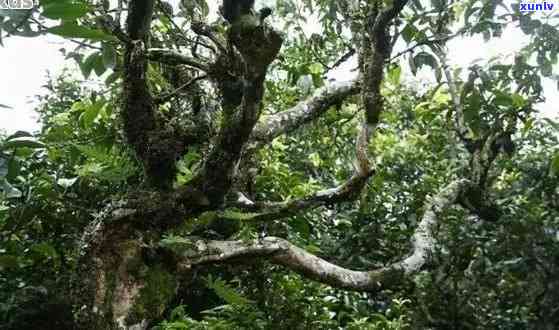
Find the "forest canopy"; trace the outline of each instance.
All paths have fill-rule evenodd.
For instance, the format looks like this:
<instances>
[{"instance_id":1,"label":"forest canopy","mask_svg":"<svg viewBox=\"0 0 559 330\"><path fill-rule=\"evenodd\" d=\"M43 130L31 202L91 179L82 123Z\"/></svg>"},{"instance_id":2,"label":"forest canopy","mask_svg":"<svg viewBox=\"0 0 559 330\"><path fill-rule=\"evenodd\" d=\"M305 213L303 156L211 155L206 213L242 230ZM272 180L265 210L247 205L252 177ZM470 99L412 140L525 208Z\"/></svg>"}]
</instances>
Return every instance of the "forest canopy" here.
<instances>
[{"instance_id":1,"label":"forest canopy","mask_svg":"<svg viewBox=\"0 0 559 330\"><path fill-rule=\"evenodd\" d=\"M558 81L559 15L546 6L529 12L518 3L496 0L278 0L168 1L158 0L42 0L29 9L0 9L0 44L9 38L56 35L66 39L62 53L77 69L49 77L44 93L36 98L41 130L0 135L0 329L556 329L559 322L559 122L537 110L546 100L543 84ZM498 39L511 29L527 40L512 56L485 57L466 67L455 66L449 46L454 40L482 37L486 41ZM428 84L420 86L420 74L429 74Z\"/></svg>"}]
</instances>

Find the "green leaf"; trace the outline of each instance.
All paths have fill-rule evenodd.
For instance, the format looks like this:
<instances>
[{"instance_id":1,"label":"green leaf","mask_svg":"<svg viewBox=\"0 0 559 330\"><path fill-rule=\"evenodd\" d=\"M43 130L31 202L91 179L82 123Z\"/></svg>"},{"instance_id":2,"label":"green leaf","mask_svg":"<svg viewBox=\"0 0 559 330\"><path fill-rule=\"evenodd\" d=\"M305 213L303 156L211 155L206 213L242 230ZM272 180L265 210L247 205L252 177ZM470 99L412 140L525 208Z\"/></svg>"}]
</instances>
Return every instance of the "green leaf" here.
<instances>
[{"instance_id":1,"label":"green leaf","mask_svg":"<svg viewBox=\"0 0 559 330\"><path fill-rule=\"evenodd\" d=\"M314 64L309 65L308 69L310 74L317 75L321 75L323 72L323 67L321 64L317 63L312 63Z\"/></svg>"},{"instance_id":2,"label":"green leaf","mask_svg":"<svg viewBox=\"0 0 559 330\"><path fill-rule=\"evenodd\" d=\"M12 107L2 104L0 104L0 108L10 109L14 109Z\"/></svg>"},{"instance_id":3,"label":"green leaf","mask_svg":"<svg viewBox=\"0 0 559 330\"><path fill-rule=\"evenodd\" d=\"M44 148L45 146L44 144L31 137L18 137L6 141L3 146L3 149L16 148L22 147L35 148Z\"/></svg>"},{"instance_id":4,"label":"green leaf","mask_svg":"<svg viewBox=\"0 0 559 330\"><path fill-rule=\"evenodd\" d=\"M96 102L96 103L89 105L85 110L80 117L80 122L87 128L91 127L95 119L96 119L105 103L106 102Z\"/></svg>"},{"instance_id":5,"label":"green leaf","mask_svg":"<svg viewBox=\"0 0 559 330\"><path fill-rule=\"evenodd\" d=\"M102 55L103 61L105 68L109 69L113 69L116 65L116 61L117 55L116 51L113 45L109 43L103 43L102 46Z\"/></svg>"},{"instance_id":6,"label":"green leaf","mask_svg":"<svg viewBox=\"0 0 559 330\"><path fill-rule=\"evenodd\" d=\"M401 67L399 66L393 66L388 72L387 79L388 77L388 82L393 85L396 86L400 84L401 72Z\"/></svg>"},{"instance_id":7,"label":"green leaf","mask_svg":"<svg viewBox=\"0 0 559 330\"><path fill-rule=\"evenodd\" d=\"M553 73L553 66L551 62L549 60L545 59L544 62L540 67L541 72L544 77L551 77Z\"/></svg>"},{"instance_id":8,"label":"green leaf","mask_svg":"<svg viewBox=\"0 0 559 330\"><path fill-rule=\"evenodd\" d=\"M40 256L44 258L53 258L53 259L58 257L58 254L56 250L51 244L47 243L40 243L35 245L30 249L34 252Z\"/></svg>"},{"instance_id":9,"label":"green leaf","mask_svg":"<svg viewBox=\"0 0 559 330\"><path fill-rule=\"evenodd\" d=\"M105 72L107 68L106 69L104 62L103 57L104 56L100 55L96 57L93 63L93 69L95 72L97 76L101 76Z\"/></svg>"},{"instance_id":10,"label":"green leaf","mask_svg":"<svg viewBox=\"0 0 559 330\"><path fill-rule=\"evenodd\" d=\"M244 213L230 210L226 210L220 215L224 218L235 220L243 221L250 220L262 214L260 213Z\"/></svg>"},{"instance_id":11,"label":"green leaf","mask_svg":"<svg viewBox=\"0 0 559 330\"><path fill-rule=\"evenodd\" d=\"M544 121L554 129L558 131L559 131L559 122L555 122L555 121L549 118L543 118Z\"/></svg>"},{"instance_id":12,"label":"green leaf","mask_svg":"<svg viewBox=\"0 0 559 330\"><path fill-rule=\"evenodd\" d=\"M523 108L527 103L527 101L522 96L517 93L513 93L511 97L512 103L513 106L517 108Z\"/></svg>"},{"instance_id":13,"label":"green leaf","mask_svg":"<svg viewBox=\"0 0 559 330\"><path fill-rule=\"evenodd\" d=\"M413 24L414 23L408 23L404 28L401 33L402 36L404 40L408 43L413 40L415 36L419 31Z\"/></svg>"},{"instance_id":14,"label":"green leaf","mask_svg":"<svg viewBox=\"0 0 559 330\"><path fill-rule=\"evenodd\" d=\"M224 280L218 279L213 280L210 275L206 280L208 288L213 289L218 296L226 302L231 305L240 306L245 306L250 304L250 300L244 297L228 285Z\"/></svg>"},{"instance_id":15,"label":"green leaf","mask_svg":"<svg viewBox=\"0 0 559 330\"><path fill-rule=\"evenodd\" d=\"M97 76L103 75L107 68L104 62L104 57L102 52L95 52L88 56L80 65L80 69L85 78L89 77L93 70Z\"/></svg>"},{"instance_id":16,"label":"green leaf","mask_svg":"<svg viewBox=\"0 0 559 330\"><path fill-rule=\"evenodd\" d=\"M67 38L77 38L88 39L97 41L110 40L114 40L114 37L100 30L88 28L88 27L78 25L75 23L67 23L57 26L47 29L48 32Z\"/></svg>"},{"instance_id":17,"label":"green leaf","mask_svg":"<svg viewBox=\"0 0 559 330\"><path fill-rule=\"evenodd\" d=\"M90 9L86 3L80 2L69 2L62 1L58 2L49 3L43 6L42 16L52 19L73 20L82 17L88 13Z\"/></svg>"},{"instance_id":18,"label":"green leaf","mask_svg":"<svg viewBox=\"0 0 559 330\"><path fill-rule=\"evenodd\" d=\"M163 248L172 250L176 253L181 254L185 253L187 254L191 252L188 250L196 249L196 244L191 240L179 236L169 235L159 241L158 245Z\"/></svg>"},{"instance_id":19,"label":"green leaf","mask_svg":"<svg viewBox=\"0 0 559 330\"><path fill-rule=\"evenodd\" d=\"M201 12L204 17L209 15L209 7L206 1L204 0L196 0L197 4L200 9Z\"/></svg>"},{"instance_id":20,"label":"green leaf","mask_svg":"<svg viewBox=\"0 0 559 330\"><path fill-rule=\"evenodd\" d=\"M176 321L177 320L183 319L185 318L187 314L183 305L180 305L172 310L170 316L170 320Z\"/></svg>"},{"instance_id":21,"label":"green leaf","mask_svg":"<svg viewBox=\"0 0 559 330\"><path fill-rule=\"evenodd\" d=\"M536 29L540 28L541 24L541 22L537 20L533 20L527 15L520 15L519 19L520 25L521 30L526 34L532 34L534 33Z\"/></svg>"},{"instance_id":22,"label":"green leaf","mask_svg":"<svg viewBox=\"0 0 559 330\"><path fill-rule=\"evenodd\" d=\"M8 175L5 177L9 180L12 180L16 178L19 174L21 169L22 164L21 163L16 157L11 157L8 163Z\"/></svg>"},{"instance_id":23,"label":"green leaf","mask_svg":"<svg viewBox=\"0 0 559 330\"><path fill-rule=\"evenodd\" d=\"M80 69L83 75L86 79L90 76L91 72L92 72L98 57L99 57L99 53L97 52L90 55L81 63L80 64Z\"/></svg>"},{"instance_id":24,"label":"green leaf","mask_svg":"<svg viewBox=\"0 0 559 330\"><path fill-rule=\"evenodd\" d=\"M307 220L303 217L297 217L289 221L289 226L296 232L304 239L308 239L310 237L311 229L311 228Z\"/></svg>"}]
</instances>

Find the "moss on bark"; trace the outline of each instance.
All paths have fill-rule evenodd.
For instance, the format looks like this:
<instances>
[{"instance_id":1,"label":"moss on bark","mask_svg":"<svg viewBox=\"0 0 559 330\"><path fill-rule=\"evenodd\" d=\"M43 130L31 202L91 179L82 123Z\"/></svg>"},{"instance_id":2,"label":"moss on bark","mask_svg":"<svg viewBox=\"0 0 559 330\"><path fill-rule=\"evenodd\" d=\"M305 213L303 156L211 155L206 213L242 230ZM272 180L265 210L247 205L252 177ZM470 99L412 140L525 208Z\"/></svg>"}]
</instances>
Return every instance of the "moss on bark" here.
<instances>
[{"instance_id":1,"label":"moss on bark","mask_svg":"<svg viewBox=\"0 0 559 330\"><path fill-rule=\"evenodd\" d=\"M175 276L161 266L157 265L148 270L143 279L144 285L141 289L132 309L132 311L127 319L127 324L135 324L139 323L143 320L151 320L160 318L165 310L169 302L174 298L177 288L177 280Z\"/></svg>"}]
</instances>

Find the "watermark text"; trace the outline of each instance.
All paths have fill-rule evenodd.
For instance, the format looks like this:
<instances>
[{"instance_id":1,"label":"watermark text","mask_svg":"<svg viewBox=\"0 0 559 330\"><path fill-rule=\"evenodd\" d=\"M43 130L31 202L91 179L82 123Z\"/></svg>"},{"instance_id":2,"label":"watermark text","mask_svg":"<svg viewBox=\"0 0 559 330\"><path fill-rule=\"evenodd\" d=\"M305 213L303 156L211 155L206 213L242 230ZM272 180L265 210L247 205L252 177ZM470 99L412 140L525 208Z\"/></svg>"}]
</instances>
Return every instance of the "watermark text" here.
<instances>
[{"instance_id":1,"label":"watermark text","mask_svg":"<svg viewBox=\"0 0 559 330\"><path fill-rule=\"evenodd\" d=\"M0 9L32 9L35 5L35 1L33 0L0 0Z\"/></svg>"},{"instance_id":2,"label":"watermark text","mask_svg":"<svg viewBox=\"0 0 559 330\"><path fill-rule=\"evenodd\" d=\"M551 11L554 9L555 5L554 3L546 1L532 2L523 1L519 3L519 11L522 12L542 12Z\"/></svg>"}]
</instances>

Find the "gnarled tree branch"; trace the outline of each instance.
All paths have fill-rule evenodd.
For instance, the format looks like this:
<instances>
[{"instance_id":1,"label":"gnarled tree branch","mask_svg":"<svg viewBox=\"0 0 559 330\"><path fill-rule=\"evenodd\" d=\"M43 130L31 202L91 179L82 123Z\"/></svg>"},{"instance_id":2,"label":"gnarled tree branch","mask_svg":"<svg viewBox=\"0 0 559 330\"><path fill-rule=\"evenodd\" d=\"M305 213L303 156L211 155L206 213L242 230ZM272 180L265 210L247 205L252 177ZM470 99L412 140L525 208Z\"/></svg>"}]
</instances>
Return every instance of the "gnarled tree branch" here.
<instances>
[{"instance_id":1,"label":"gnarled tree branch","mask_svg":"<svg viewBox=\"0 0 559 330\"><path fill-rule=\"evenodd\" d=\"M241 196L238 202L237 206L248 209L265 211L260 215L256 216L257 219L275 219L287 216L301 210L314 208L323 205L349 200L358 195L374 171L368 156L368 150L369 142L374 133L384 107L383 98L380 91L384 72L384 66L391 53L390 36L388 32L388 25L402 10L407 0L396 0L393 5L377 15L372 15L373 20L370 29L363 34L360 52L360 68L362 75L362 81L359 85L357 82L343 84L333 93L327 88L320 90L308 101L302 102L289 111L272 116L255 128L254 137L256 141L262 143L270 141L280 134L293 130L302 124L316 118L335 102L340 102L343 98L356 92L361 85L361 95L365 109L365 118L356 142L356 150L355 171L352 177L345 183L339 187L319 192L295 201L275 203L255 203ZM374 8L370 8L372 13L376 12Z\"/></svg>"},{"instance_id":2,"label":"gnarled tree branch","mask_svg":"<svg viewBox=\"0 0 559 330\"><path fill-rule=\"evenodd\" d=\"M359 80L352 80L354 81L338 82L319 89L309 98L303 101L286 111L265 117L257 123L252 135L252 139L259 144L265 144L271 141L278 136L292 132L301 126L314 120L326 112L332 106L338 104L348 97L359 93Z\"/></svg>"},{"instance_id":3,"label":"gnarled tree branch","mask_svg":"<svg viewBox=\"0 0 559 330\"><path fill-rule=\"evenodd\" d=\"M435 196L427 201L424 214L414 233L412 240L412 254L398 262L382 268L368 271L355 271L338 266L316 256L296 246L281 238L269 237L251 242L237 241L209 241L194 239L184 246L174 250L178 255L182 268L187 269L198 264L223 262L239 258L264 258L273 263L284 266L306 277L338 288L361 291L378 291L398 284L406 277L418 272L429 260L435 246L435 241L433 230L439 218L439 214L456 202L468 182L467 180L457 180L444 188Z\"/></svg>"},{"instance_id":4,"label":"gnarled tree branch","mask_svg":"<svg viewBox=\"0 0 559 330\"><path fill-rule=\"evenodd\" d=\"M456 134L470 154L470 167L468 177L473 183L462 197L460 203L470 211L476 214L485 220L494 221L500 217L501 212L489 197L488 176L494 161L503 150L506 143L512 144L510 131L503 131L500 125L495 125L491 131L486 133L485 136L474 138L469 137L469 129L464 116L463 98L465 91L460 92L448 65L447 56L444 43L440 45L432 45L431 49L436 54L440 61L446 78L452 102L455 115L455 120L454 129ZM465 85L472 84L476 76L474 74ZM464 91L469 87L463 87Z\"/></svg>"},{"instance_id":5,"label":"gnarled tree branch","mask_svg":"<svg viewBox=\"0 0 559 330\"><path fill-rule=\"evenodd\" d=\"M370 8L373 21L370 29L361 36L362 40L360 51L360 69L362 74L361 95L365 109L365 118L360 132L356 142L356 150L355 171L352 177L340 187L326 190L298 200L280 203L262 203L265 213L257 218L277 218L289 215L300 210L313 208L326 204L349 200L357 195L362 189L373 172L368 155L368 145L379 121L381 113L384 109L382 96L380 91L384 73L384 66L391 53L390 36L388 32L388 25L401 11L406 4L407 0L396 0L393 5L377 15L372 15L376 9ZM301 103L290 111L273 116L255 130L255 140L269 141L281 133L292 130L304 123L315 118L336 101L340 102L339 97L345 97L357 91L357 83L343 85L338 93L329 93L327 88L319 91L311 100ZM241 197L239 206L258 209L259 203L253 203Z\"/></svg>"},{"instance_id":6,"label":"gnarled tree branch","mask_svg":"<svg viewBox=\"0 0 559 330\"><path fill-rule=\"evenodd\" d=\"M224 99L224 119L217 137L217 143L206 159L201 170L192 181L192 185L207 196L212 206L221 206L232 185L235 170L241 158L241 154L261 114L264 83L268 67L276 57L283 42L281 35L266 24L260 25L243 24L232 26L229 32L229 42L234 45L237 51L221 55L214 64L210 75L215 79Z\"/></svg>"}]
</instances>

